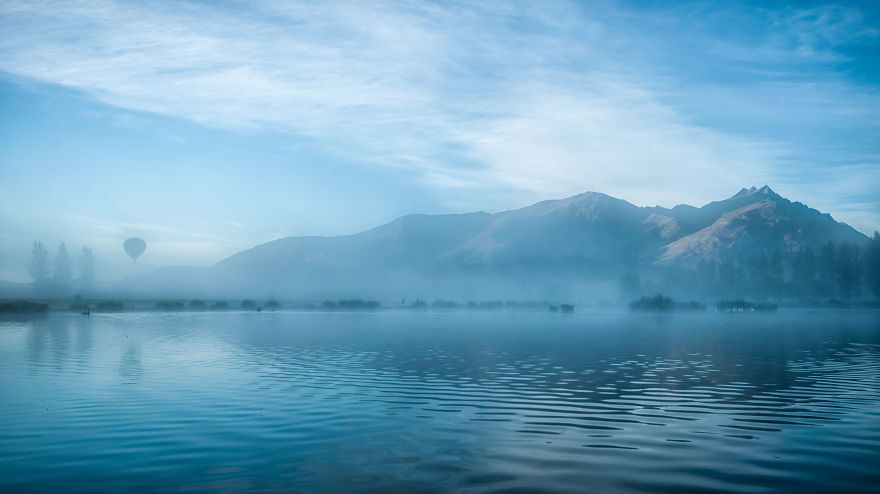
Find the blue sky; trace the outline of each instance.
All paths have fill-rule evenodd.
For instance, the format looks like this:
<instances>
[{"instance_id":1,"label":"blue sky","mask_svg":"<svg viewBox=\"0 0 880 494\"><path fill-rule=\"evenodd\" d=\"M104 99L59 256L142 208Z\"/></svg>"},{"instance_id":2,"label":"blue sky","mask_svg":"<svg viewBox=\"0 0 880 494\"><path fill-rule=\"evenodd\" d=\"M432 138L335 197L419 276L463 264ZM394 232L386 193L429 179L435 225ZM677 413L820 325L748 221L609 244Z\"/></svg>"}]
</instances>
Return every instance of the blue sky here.
<instances>
[{"instance_id":1,"label":"blue sky","mask_svg":"<svg viewBox=\"0 0 880 494\"><path fill-rule=\"evenodd\" d=\"M742 186L770 184L777 192L827 212L867 233L880 226L880 3L873 2L466 2L367 1L363 2L41 2L5 0L0 11L0 279L25 280L24 260L33 239L96 249L100 278L113 279L170 264L208 265L243 248L286 235L353 233L411 212L495 211L590 190L602 191L640 205L700 204L734 194ZM145 237L150 246L138 265L127 263L119 244L130 234Z\"/></svg>"}]
</instances>

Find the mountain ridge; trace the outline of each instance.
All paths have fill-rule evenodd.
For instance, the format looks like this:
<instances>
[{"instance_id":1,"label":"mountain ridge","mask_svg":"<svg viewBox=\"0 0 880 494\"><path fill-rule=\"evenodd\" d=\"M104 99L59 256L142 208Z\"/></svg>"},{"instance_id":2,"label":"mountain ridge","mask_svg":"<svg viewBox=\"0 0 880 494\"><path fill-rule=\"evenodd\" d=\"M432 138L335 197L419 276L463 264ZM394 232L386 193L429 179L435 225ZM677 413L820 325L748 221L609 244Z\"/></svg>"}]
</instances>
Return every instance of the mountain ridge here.
<instances>
[{"instance_id":1,"label":"mountain ridge","mask_svg":"<svg viewBox=\"0 0 880 494\"><path fill-rule=\"evenodd\" d=\"M782 197L767 186L744 188L728 198L697 207L682 204L671 208L641 207L606 194L589 191L561 199L541 201L521 208L496 213L410 214L370 229L349 235L286 237L249 248L199 271L168 267L127 283L126 288L137 293L203 293L233 294L263 291L278 296L371 296L391 298L413 293L440 296L448 294L530 296L566 291L570 286L608 282L628 270L658 273L667 270L691 270L700 262L747 258L752 254L820 247L826 241L864 243L869 238L826 214Z\"/></svg>"}]
</instances>

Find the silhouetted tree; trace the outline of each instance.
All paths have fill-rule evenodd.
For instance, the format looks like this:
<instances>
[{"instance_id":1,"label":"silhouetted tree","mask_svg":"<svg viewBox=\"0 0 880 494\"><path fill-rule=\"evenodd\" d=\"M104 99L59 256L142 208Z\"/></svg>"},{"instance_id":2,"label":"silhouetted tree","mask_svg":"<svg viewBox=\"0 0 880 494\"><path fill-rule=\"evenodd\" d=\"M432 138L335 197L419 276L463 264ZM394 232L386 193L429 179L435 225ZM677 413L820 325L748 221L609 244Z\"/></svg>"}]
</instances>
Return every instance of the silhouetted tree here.
<instances>
[{"instance_id":1,"label":"silhouetted tree","mask_svg":"<svg viewBox=\"0 0 880 494\"><path fill-rule=\"evenodd\" d=\"M162 300L164 301L159 301L156 305L157 309L165 311L180 310L184 309L184 302L167 300Z\"/></svg>"},{"instance_id":2,"label":"silhouetted tree","mask_svg":"<svg viewBox=\"0 0 880 494\"><path fill-rule=\"evenodd\" d=\"M79 257L79 270L80 278L84 286L88 286L92 284L95 277L95 259L91 248L87 247L83 247Z\"/></svg>"},{"instance_id":3,"label":"silhouetted tree","mask_svg":"<svg viewBox=\"0 0 880 494\"><path fill-rule=\"evenodd\" d=\"M721 289L718 278L718 264L714 261L709 261L702 259L697 263L695 286L699 288L704 295L717 295Z\"/></svg>"},{"instance_id":4,"label":"silhouetted tree","mask_svg":"<svg viewBox=\"0 0 880 494\"><path fill-rule=\"evenodd\" d=\"M658 293L652 297L643 297L628 304L632 311L662 311L673 310L675 307L675 301L670 297Z\"/></svg>"},{"instance_id":5,"label":"silhouetted tree","mask_svg":"<svg viewBox=\"0 0 880 494\"><path fill-rule=\"evenodd\" d=\"M719 288L716 295L730 297L739 295L742 290L744 278L743 269L737 264L730 260L722 260L717 267L717 276Z\"/></svg>"},{"instance_id":6,"label":"silhouetted tree","mask_svg":"<svg viewBox=\"0 0 880 494\"><path fill-rule=\"evenodd\" d=\"M19 300L15 301L0 301L0 314L16 314L39 313L44 313L49 311L49 305L44 303L36 303L24 300Z\"/></svg>"},{"instance_id":7,"label":"silhouetted tree","mask_svg":"<svg viewBox=\"0 0 880 494\"><path fill-rule=\"evenodd\" d=\"M795 295L801 298L810 298L816 296L816 259L812 250L808 247L794 252L791 259L791 272Z\"/></svg>"},{"instance_id":8,"label":"silhouetted tree","mask_svg":"<svg viewBox=\"0 0 880 494\"><path fill-rule=\"evenodd\" d=\"M34 241L32 249L32 258L28 265L28 271L35 285L42 287L48 282L50 276L49 255L42 241Z\"/></svg>"},{"instance_id":9,"label":"silhouetted tree","mask_svg":"<svg viewBox=\"0 0 880 494\"><path fill-rule=\"evenodd\" d=\"M829 241L821 247L818 260L817 271L819 283L819 295L823 297L832 297L836 296L837 249L833 241Z\"/></svg>"},{"instance_id":10,"label":"silhouetted tree","mask_svg":"<svg viewBox=\"0 0 880 494\"><path fill-rule=\"evenodd\" d=\"M861 285L861 253L859 245L845 241L838 246L837 253L836 276L840 295L846 300L859 296Z\"/></svg>"},{"instance_id":11,"label":"silhouetted tree","mask_svg":"<svg viewBox=\"0 0 880 494\"><path fill-rule=\"evenodd\" d=\"M755 296L762 297L766 295L768 285L768 261L767 256L763 253L752 255L749 265L749 273L750 291Z\"/></svg>"},{"instance_id":12,"label":"silhouetted tree","mask_svg":"<svg viewBox=\"0 0 880 494\"><path fill-rule=\"evenodd\" d=\"M64 242L61 242L58 247L53 274L53 280L56 287L65 290L69 287L70 281L72 277L72 269L73 271L72 261Z\"/></svg>"},{"instance_id":13,"label":"silhouetted tree","mask_svg":"<svg viewBox=\"0 0 880 494\"><path fill-rule=\"evenodd\" d=\"M784 279L785 269L783 260L784 258L781 250L777 249L768 257L768 262L766 278L766 290L771 296L779 298L784 295Z\"/></svg>"},{"instance_id":14,"label":"silhouetted tree","mask_svg":"<svg viewBox=\"0 0 880 494\"><path fill-rule=\"evenodd\" d=\"M873 293L876 298L880 298L880 232L875 231L873 236L869 243L865 253L865 271L866 283L868 287Z\"/></svg>"}]
</instances>

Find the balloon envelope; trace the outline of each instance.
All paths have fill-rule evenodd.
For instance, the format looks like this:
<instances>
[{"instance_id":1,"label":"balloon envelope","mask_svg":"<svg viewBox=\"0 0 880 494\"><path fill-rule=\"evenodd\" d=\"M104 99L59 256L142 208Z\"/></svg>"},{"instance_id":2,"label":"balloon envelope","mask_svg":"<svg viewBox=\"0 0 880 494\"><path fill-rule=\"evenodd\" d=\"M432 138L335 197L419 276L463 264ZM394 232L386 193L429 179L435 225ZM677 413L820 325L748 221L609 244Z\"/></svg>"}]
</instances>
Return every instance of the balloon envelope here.
<instances>
[{"instance_id":1,"label":"balloon envelope","mask_svg":"<svg viewBox=\"0 0 880 494\"><path fill-rule=\"evenodd\" d=\"M145 251L146 247L146 242L142 239L137 237L133 237L125 240L123 244L123 247L127 254L131 257L133 262Z\"/></svg>"}]
</instances>

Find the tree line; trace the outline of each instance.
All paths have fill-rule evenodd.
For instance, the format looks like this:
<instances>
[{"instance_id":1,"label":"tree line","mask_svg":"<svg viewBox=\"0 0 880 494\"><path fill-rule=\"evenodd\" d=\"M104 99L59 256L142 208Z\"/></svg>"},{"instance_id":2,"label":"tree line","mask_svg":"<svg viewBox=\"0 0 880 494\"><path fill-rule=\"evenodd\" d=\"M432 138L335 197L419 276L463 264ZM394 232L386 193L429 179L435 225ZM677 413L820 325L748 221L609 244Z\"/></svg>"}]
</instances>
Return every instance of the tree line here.
<instances>
[{"instance_id":1,"label":"tree line","mask_svg":"<svg viewBox=\"0 0 880 494\"><path fill-rule=\"evenodd\" d=\"M836 242L828 241L816 251L808 247L788 252L778 250L756 254L746 259L700 262L696 270L694 284L702 293L718 298L747 297L761 299L828 300L832 299L853 300L872 297L880 299L880 233L876 232L865 246L846 241Z\"/></svg>"},{"instance_id":2,"label":"tree line","mask_svg":"<svg viewBox=\"0 0 880 494\"><path fill-rule=\"evenodd\" d=\"M54 260L51 259L48 250L42 241L35 241L32 246L31 259L27 266L28 272L36 288L41 290L52 289L62 291L69 290L77 274L80 286L87 287L91 286L95 278L95 257L91 248L84 246L75 260L70 254L64 242L58 245Z\"/></svg>"}]
</instances>

